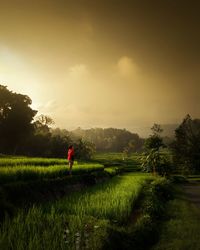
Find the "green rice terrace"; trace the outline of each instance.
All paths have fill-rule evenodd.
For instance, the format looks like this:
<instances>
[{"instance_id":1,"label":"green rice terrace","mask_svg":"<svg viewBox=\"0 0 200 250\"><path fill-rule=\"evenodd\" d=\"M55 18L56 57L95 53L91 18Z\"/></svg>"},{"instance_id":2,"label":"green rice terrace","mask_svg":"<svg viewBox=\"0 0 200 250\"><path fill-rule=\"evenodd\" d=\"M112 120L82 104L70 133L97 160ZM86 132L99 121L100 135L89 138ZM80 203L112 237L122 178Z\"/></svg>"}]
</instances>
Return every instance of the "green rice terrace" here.
<instances>
[{"instance_id":1,"label":"green rice terrace","mask_svg":"<svg viewBox=\"0 0 200 250\"><path fill-rule=\"evenodd\" d=\"M0 249L25 250L56 249L120 249L185 250L194 250L199 249L200 241L198 234L200 227L200 212L199 208L200 200L199 176L191 175L186 178L178 175L167 178L143 172L141 168L141 156L136 153L124 158L123 154L117 153L96 154L89 162L75 162L72 172L72 176L68 175L67 159L15 157L0 157L0 164Z\"/></svg>"}]
</instances>

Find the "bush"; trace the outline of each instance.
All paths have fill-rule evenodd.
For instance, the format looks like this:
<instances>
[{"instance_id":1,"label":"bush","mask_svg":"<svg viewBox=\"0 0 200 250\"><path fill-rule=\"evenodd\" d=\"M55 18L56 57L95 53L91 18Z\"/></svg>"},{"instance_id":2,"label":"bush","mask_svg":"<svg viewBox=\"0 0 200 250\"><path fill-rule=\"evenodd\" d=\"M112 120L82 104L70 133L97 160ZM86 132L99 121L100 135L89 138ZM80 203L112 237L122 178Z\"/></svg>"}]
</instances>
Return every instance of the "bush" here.
<instances>
[{"instance_id":1,"label":"bush","mask_svg":"<svg viewBox=\"0 0 200 250\"><path fill-rule=\"evenodd\" d=\"M157 179L150 184L152 184L152 188L151 188L153 193L157 196L159 200L166 201L167 201L173 198L173 188L171 184L170 180L169 180L165 178L159 178Z\"/></svg>"},{"instance_id":2,"label":"bush","mask_svg":"<svg viewBox=\"0 0 200 250\"><path fill-rule=\"evenodd\" d=\"M142 206L142 210L144 214L148 214L150 215L152 219L158 219L163 217L164 213L165 205L166 201L167 201L173 197L173 190L170 181L164 178L157 178L153 181L152 182L150 187L145 193L145 197Z\"/></svg>"},{"instance_id":3,"label":"bush","mask_svg":"<svg viewBox=\"0 0 200 250\"><path fill-rule=\"evenodd\" d=\"M164 205L158 198L155 194L151 193L144 202L143 205L143 213L150 214L148 215L152 217L153 218L159 218L163 216L164 210Z\"/></svg>"},{"instance_id":4,"label":"bush","mask_svg":"<svg viewBox=\"0 0 200 250\"><path fill-rule=\"evenodd\" d=\"M172 166L170 160L168 156L160 153L161 152L155 149L152 149L143 154L143 155L141 158L142 163L142 167L143 171L147 172L151 172L155 174L157 174L161 176L167 176L171 173L172 169Z\"/></svg>"}]
</instances>

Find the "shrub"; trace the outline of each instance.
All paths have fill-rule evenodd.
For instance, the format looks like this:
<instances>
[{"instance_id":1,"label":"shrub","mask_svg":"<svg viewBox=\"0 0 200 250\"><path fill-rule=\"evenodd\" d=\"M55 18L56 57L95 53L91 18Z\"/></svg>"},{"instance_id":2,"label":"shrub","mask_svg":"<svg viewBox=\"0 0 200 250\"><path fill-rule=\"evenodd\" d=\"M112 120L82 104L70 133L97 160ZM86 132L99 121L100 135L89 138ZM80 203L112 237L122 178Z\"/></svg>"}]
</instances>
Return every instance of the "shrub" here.
<instances>
[{"instance_id":1,"label":"shrub","mask_svg":"<svg viewBox=\"0 0 200 250\"><path fill-rule=\"evenodd\" d=\"M152 192L161 200L167 201L168 200L173 198L173 188L171 184L170 180L169 180L165 178L159 178L155 180L151 183L152 185Z\"/></svg>"}]
</instances>

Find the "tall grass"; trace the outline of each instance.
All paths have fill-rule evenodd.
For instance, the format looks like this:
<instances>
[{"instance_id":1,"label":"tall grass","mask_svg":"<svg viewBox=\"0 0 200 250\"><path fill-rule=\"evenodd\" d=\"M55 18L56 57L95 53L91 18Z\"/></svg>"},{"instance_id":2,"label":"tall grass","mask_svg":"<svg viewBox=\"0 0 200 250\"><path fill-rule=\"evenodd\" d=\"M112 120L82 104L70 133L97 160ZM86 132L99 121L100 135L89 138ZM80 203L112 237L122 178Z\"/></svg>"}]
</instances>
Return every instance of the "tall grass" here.
<instances>
[{"instance_id":1,"label":"tall grass","mask_svg":"<svg viewBox=\"0 0 200 250\"><path fill-rule=\"evenodd\" d=\"M128 174L130 175L117 176L112 180L108 183L104 183L100 185L94 187L89 190L82 193L77 193L73 195L59 201L53 206L51 206L51 209L55 209L59 213L75 214L84 215L89 215L93 216L97 218L104 218L114 220L121 222L127 219L132 211L132 207L134 203L137 199L144 183L147 178L152 178L142 174Z\"/></svg>"},{"instance_id":2,"label":"tall grass","mask_svg":"<svg viewBox=\"0 0 200 250\"><path fill-rule=\"evenodd\" d=\"M95 218L87 217L83 218L78 216L69 216L65 214L57 214L53 212L51 213L45 214L41 208L32 207L26 215L22 210L14 220L7 219L2 228L0 234L0 249L5 250L41 250L45 249L50 250L67 249L72 250L83 249L87 249L86 246L90 245L90 249L101 249L102 242L102 238L106 238L106 226L108 225L108 221L104 220L96 220ZM89 230L86 229L87 226Z\"/></svg>"},{"instance_id":3,"label":"tall grass","mask_svg":"<svg viewBox=\"0 0 200 250\"><path fill-rule=\"evenodd\" d=\"M100 184L85 191L80 193L73 194L57 202L46 205L42 207L34 207L26 214L22 211L11 221L8 217L5 221L0 232L0 249L9 249L13 250L30 249L73 249L100 249L107 234L107 230L106 229L110 222L115 221L122 222L128 219L132 210L132 208L139 195L143 185L148 178L152 178L147 175L128 174L120 177L118 176L111 179L108 183ZM67 235L64 239L63 237L64 230Z\"/></svg>"},{"instance_id":4,"label":"tall grass","mask_svg":"<svg viewBox=\"0 0 200 250\"><path fill-rule=\"evenodd\" d=\"M67 164L65 165L55 165L46 167L40 166L30 166L18 165L14 167L8 167L10 166L4 167L0 167L0 184L9 183L7 182L23 181L38 180L54 178L62 177L67 175L68 171L68 166ZM78 165L76 163L73 167L73 174L75 174L88 173L92 171L103 170L103 166L99 164L82 164Z\"/></svg>"},{"instance_id":5,"label":"tall grass","mask_svg":"<svg viewBox=\"0 0 200 250\"><path fill-rule=\"evenodd\" d=\"M43 158L39 158L21 157L11 157L7 158L3 157L5 158L0 158L0 167L14 166L23 165L27 165L42 166L59 165L63 165L67 163L67 160L65 159Z\"/></svg>"}]
</instances>

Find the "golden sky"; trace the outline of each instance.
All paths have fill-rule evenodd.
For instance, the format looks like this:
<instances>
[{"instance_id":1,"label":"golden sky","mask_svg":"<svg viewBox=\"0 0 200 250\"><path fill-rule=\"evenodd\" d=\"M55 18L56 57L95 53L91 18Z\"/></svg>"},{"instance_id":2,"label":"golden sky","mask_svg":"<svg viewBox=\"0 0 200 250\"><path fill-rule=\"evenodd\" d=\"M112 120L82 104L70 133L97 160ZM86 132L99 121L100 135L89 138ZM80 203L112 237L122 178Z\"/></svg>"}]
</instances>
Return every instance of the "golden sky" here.
<instances>
[{"instance_id":1,"label":"golden sky","mask_svg":"<svg viewBox=\"0 0 200 250\"><path fill-rule=\"evenodd\" d=\"M134 131L141 127L150 126L154 123L178 123L188 112L194 117L200 117L200 26L200 4L196 1L168 0L147 1L107 0L48 0L4 1L0 0L0 83L8 86L8 89L29 95L33 102L32 106L44 114L51 116L59 127L70 129L80 126L84 128L95 127L111 127L126 128Z\"/></svg>"}]
</instances>

